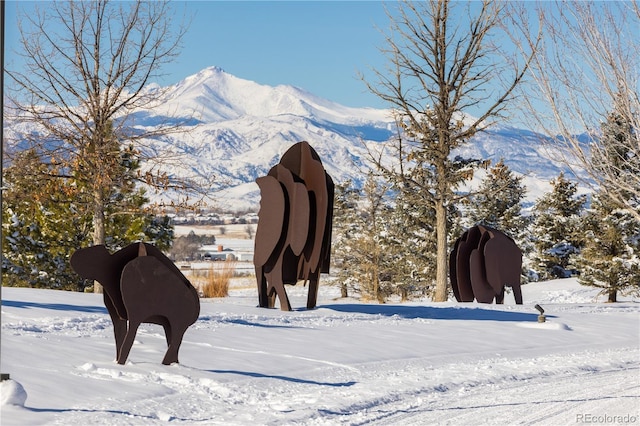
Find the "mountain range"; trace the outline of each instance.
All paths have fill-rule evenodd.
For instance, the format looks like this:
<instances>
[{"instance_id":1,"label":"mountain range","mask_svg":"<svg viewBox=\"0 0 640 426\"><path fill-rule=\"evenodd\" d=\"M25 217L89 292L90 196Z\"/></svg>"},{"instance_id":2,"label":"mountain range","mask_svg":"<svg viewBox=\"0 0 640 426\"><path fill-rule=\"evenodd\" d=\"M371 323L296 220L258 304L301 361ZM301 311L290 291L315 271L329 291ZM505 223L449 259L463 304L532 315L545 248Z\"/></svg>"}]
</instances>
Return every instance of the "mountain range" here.
<instances>
[{"instance_id":1,"label":"mountain range","mask_svg":"<svg viewBox=\"0 0 640 426\"><path fill-rule=\"evenodd\" d=\"M393 137L396 128L389 110L347 107L314 95L302 89L287 85L269 86L236 77L217 67L209 67L167 88L167 96L162 105L153 109L134 113L135 125L149 128L180 116L184 123L185 132L172 134L150 141L148 148L160 154L172 153L177 160L170 171L177 176L195 176L208 181L211 187L209 195L214 206L229 210L257 209L259 201L259 191L254 179L266 174L292 144L304 140L308 141L319 154L326 169L336 183L351 179L357 186L363 182L368 165L366 147L384 142ZM477 135L454 154L474 158L491 159L494 163L501 159L516 173L521 174L528 191L527 200L530 204L544 191L549 188L549 182L561 172L570 173L562 164L549 159L542 135L531 131L506 125L497 125ZM153 197L174 198L179 194L161 194Z\"/></svg>"}]
</instances>

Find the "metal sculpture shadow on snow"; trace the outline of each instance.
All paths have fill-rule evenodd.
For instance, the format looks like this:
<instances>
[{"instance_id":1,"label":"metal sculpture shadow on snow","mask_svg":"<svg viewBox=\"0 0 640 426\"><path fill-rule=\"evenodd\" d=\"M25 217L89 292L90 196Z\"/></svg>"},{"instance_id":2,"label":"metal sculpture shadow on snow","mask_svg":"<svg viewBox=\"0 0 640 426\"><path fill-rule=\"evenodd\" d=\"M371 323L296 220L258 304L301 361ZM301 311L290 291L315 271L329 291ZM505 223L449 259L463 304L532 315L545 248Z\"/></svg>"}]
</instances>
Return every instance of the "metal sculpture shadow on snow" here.
<instances>
[{"instance_id":1,"label":"metal sculpture shadow on snow","mask_svg":"<svg viewBox=\"0 0 640 426\"><path fill-rule=\"evenodd\" d=\"M291 306L283 284L296 284L300 279L309 284L307 308L312 310L316 305L320 273L329 273L330 254L334 193L334 185L331 177L327 174L317 153L308 143L303 141L295 144L284 153L279 163L270 170L267 175L256 180L261 192L259 219L255 239L254 261L259 297L259 306L273 308L277 295L282 310L291 311Z\"/></svg>"},{"instance_id":2,"label":"metal sculpture shadow on snow","mask_svg":"<svg viewBox=\"0 0 640 426\"><path fill-rule=\"evenodd\" d=\"M456 240L450 256L450 279L455 297L458 302L471 302L475 299L481 303L492 303L495 297L496 303L501 304L504 300L505 286L511 287L517 304L523 304L520 279L522 266L522 253L514 241L504 233L486 226L477 225L464 232L462 236Z\"/></svg>"},{"instance_id":3,"label":"metal sculpture shadow on snow","mask_svg":"<svg viewBox=\"0 0 640 426\"><path fill-rule=\"evenodd\" d=\"M74 270L83 278L98 281L103 287L105 304L113 323L116 343L116 359L119 364L124 364L130 352L138 328L141 323L160 324L164 329L168 347L162 363L166 365L178 362L178 351L187 328L197 320L200 310L199 298L196 290L170 259L153 245L141 242L131 244L111 255L103 244L78 250L71 256L70 263Z\"/></svg>"}]
</instances>

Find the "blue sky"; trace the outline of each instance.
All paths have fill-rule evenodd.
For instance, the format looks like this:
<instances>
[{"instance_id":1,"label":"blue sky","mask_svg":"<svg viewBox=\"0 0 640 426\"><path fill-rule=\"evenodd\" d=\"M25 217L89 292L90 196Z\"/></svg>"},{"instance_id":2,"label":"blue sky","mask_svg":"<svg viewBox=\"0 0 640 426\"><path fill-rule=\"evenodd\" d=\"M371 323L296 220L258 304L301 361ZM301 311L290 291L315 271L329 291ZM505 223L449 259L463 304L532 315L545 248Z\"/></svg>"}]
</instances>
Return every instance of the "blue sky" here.
<instances>
[{"instance_id":1,"label":"blue sky","mask_svg":"<svg viewBox=\"0 0 640 426\"><path fill-rule=\"evenodd\" d=\"M371 67L382 67L385 61L378 49L384 43L379 28L386 29L389 21L382 1L188 1L174 3L178 23L184 13L191 21L180 56L171 64L162 69L168 74L159 84L173 84L209 66L217 66L238 77L269 85L287 84L299 87L314 94L348 106L384 107L380 100L368 92L365 85L358 77L358 72L367 73ZM30 10L36 2L8 1L6 5L6 48L5 61L8 68L18 64L11 51L18 39L16 8ZM46 6L46 2L40 2L40 6Z\"/></svg>"},{"instance_id":2,"label":"blue sky","mask_svg":"<svg viewBox=\"0 0 640 426\"><path fill-rule=\"evenodd\" d=\"M358 72L366 72L372 66L378 66L382 58L378 50L383 38L376 26L386 27L389 23L381 1L329 2L304 2L300 1L278 2L228 2L192 1L185 3L187 14L193 13L189 32L186 36L183 54L172 67L170 80L178 80L208 66L215 65L236 76L269 85L286 84L297 86L325 98L350 106L373 106L378 100L366 90L364 83L358 79Z\"/></svg>"}]
</instances>

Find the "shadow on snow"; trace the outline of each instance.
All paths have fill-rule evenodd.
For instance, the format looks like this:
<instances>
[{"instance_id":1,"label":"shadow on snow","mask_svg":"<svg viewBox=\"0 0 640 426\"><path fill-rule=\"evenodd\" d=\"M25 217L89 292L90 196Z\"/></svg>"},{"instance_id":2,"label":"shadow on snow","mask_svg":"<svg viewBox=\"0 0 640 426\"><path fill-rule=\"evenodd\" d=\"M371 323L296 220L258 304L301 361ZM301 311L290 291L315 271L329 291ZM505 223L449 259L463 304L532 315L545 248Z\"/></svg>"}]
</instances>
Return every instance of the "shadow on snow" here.
<instances>
[{"instance_id":1,"label":"shadow on snow","mask_svg":"<svg viewBox=\"0 0 640 426\"><path fill-rule=\"evenodd\" d=\"M249 321L244 319L217 318L213 316L202 316L198 318L198 322L214 322L220 324L230 324L248 326L252 327L273 328L286 328L290 329L305 328L301 327L292 325L265 324L253 321Z\"/></svg>"},{"instance_id":2,"label":"shadow on snow","mask_svg":"<svg viewBox=\"0 0 640 426\"><path fill-rule=\"evenodd\" d=\"M354 381L332 383L330 382L321 382L284 376L276 375L272 375L254 372L233 370L205 370L212 373L227 374L233 374L251 377L260 378L268 378L303 384L309 384L322 386L339 387L347 387L355 385L357 383Z\"/></svg>"},{"instance_id":3,"label":"shadow on snow","mask_svg":"<svg viewBox=\"0 0 640 426\"><path fill-rule=\"evenodd\" d=\"M510 321L517 322L526 321L537 322L538 314L534 313L515 312L464 306L447 307L417 306L383 305L365 304L331 304L318 306L318 308L330 309L338 312L370 314L370 315L395 316L406 319L463 320L500 321ZM546 315L549 319L554 317Z\"/></svg>"},{"instance_id":4,"label":"shadow on snow","mask_svg":"<svg viewBox=\"0 0 640 426\"><path fill-rule=\"evenodd\" d=\"M56 303L41 303L24 301L2 300L2 306L20 308L28 309L33 308L66 311L76 311L88 313L97 313L106 314L108 313L106 307L102 306L85 306Z\"/></svg>"}]
</instances>

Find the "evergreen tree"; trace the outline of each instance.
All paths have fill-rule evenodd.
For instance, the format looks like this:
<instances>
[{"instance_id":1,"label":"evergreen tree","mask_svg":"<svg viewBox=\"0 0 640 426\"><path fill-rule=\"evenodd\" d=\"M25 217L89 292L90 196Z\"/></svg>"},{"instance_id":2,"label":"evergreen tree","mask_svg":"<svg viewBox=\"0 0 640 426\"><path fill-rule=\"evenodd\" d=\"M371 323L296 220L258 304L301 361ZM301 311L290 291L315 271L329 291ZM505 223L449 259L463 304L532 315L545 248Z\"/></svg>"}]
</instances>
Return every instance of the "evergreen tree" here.
<instances>
[{"instance_id":1,"label":"evergreen tree","mask_svg":"<svg viewBox=\"0 0 640 426\"><path fill-rule=\"evenodd\" d=\"M373 175L369 174L362 189L339 189L342 194L338 198L339 209L345 209L334 218L334 224L348 220L349 225L339 224L337 229L338 233L336 241L332 244L335 248L336 264L340 265L337 279L340 284L357 293L365 300L375 300L383 304L387 297L393 293L388 259L389 255L385 250L382 243L382 236L385 231L385 213L389 208L385 200L387 188L379 183Z\"/></svg>"},{"instance_id":2,"label":"evergreen tree","mask_svg":"<svg viewBox=\"0 0 640 426\"><path fill-rule=\"evenodd\" d=\"M576 196L577 185L565 178L563 172L557 178L551 181L552 191L543 195L536 203L534 207L534 222L532 230L534 239L534 264L541 279L554 278L565 278L571 276L574 267L571 263L573 255L579 253L584 241L584 234L581 229L580 217L586 201L586 196Z\"/></svg>"},{"instance_id":3,"label":"evergreen tree","mask_svg":"<svg viewBox=\"0 0 640 426\"><path fill-rule=\"evenodd\" d=\"M603 294L608 294L608 302L616 302L618 293L639 295L640 291L640 219L627 209L630 205L640 210L640 201L637 196L638 191L625 190L637 177L632 176L640 165L640 160L636 153L634 129L629 117L621 112L620 98L601 127L602 135L599 145L601 149L595 151L591 160L594 169L605 171L617 182L615 189L605 182L597 192L593 205L584 222L584 227L588 237L581 256L581 270L580 283L601 288Z\"/></svg>"},{"instance_id":4,"label":"evergreen tree","mask_svg":"<svg viewBox=\"0 0 640 426\"><path fill-rule=\"evenodd\" d=\"M381 239L388 261L387 271L392 284L394 293L400 295L403 301L415 296L434 296L436 277L436 247L435 222L435 210L431 207L420 202L421 195L416 193L417 189L412 187L400 184L394 191L395 196L393 207L387 210L384 221L385 225L385 231Z\"/></svg>"},{"instance_id":5,"label":"evergreen tree","mask_svg":"<svg viewBox=\"0 0 640 426\"><path fill-rule=\"evenodd\" d=\"M342 297L348 297L349 289L348 283L351 281L351 274L349 266L353 264L355 259L352 245L359 228L360 222L358 204L361 195L359 190L354 187L351 180L347 180L346 182L335 185L332 249L331 259L333 264L332 268L337 271L337 281L340 288Z\"/></svg>"},{"instance_id":6,"label":"evergreen tree","mask_svg":"<svg viewBox=\"0 0 640 426\"><path fill-rule=\"evenodd\" d=\"M68 289L81 291L92 284L79 278L69 266L69 257L78 248L93 244L92 233L92 215L89 191L52 158L47 164L34 150L27 150L17 154L11 166L6 169L5 182L7 189L3 198L3 259L2 268L6 285ZM168 218L155 216L143 208L148 202L143 191L132 185L121 184L115 177L114 184L108 194L105 212L105 226L109 236L105 242L108 248L114 251L133 241L142 240L153 243L164 251L169 247L173 238L173 228ZM134 173L138 165L133 159L131 150L120 155L119 174Z\"/></svg>"},{"instance_id":7,"label":"evergreen tree","mask_svg":"<svg viewBox=\"0 0 640 426\"><path fill-rule=\"evenodd\" d=\"M530 220L522 216L522 203L526 190L522 183L522 177L516 176L501 159L496 165L489 169L489 173L483 181L477 194L470 198L468 215L470 220L474 225L479 224L488 226L500 230L515 239L523 234Z\"/></svg>"},{"instance_id":8,"label":"evergreen tree","mask_svg":"<svg viewBox=\"0 0 640 426\"><path fill-rule=\"evenodd\" d=\"M42 288L58 288L82 291L83 283L71 269L68 262L69 254L78 248L90 233L91 218L72 200L76 200L79 194L79 188L65 185L61 179L49 178L49 169L54 169L52 173L57 174L56 166L47 167L40 159L34 151L29 150L22 153L11 166L6 169L4 182L7 188L3 197L3 256L2 269L4 284L10 286L26 286ZM32 175L32 180L24 176Z\"/></svg>"},{"instance_id":9,"label":"evergreen tree","mask_svg":"<svg viewBox=\"0 0 640 426\"><path fill-rule=\"evenodd\" d=\"M619 207L627 209L640 220L640 189L638 185L638 172L640 168L640 152L639 129L634 126L633 118L625 111L628 104L621 93L616 98L613 111L608 115L606 120L601 126L601 136L598 144L591 157L591 168L595 170L602 175L608 175L607 179L602 182L598 192L609 199L609 203L615 202Z\"/></svg>"},{"instance_id":10,"label":"evergreen tree","mask_svg":"<svg viewBox=\"0 0 640 426\"><path fill-rule=\"evenodd\" d=\"M334 228L335 236L332 244L334 252L332 256L337 273L337 281L341 287L343 296L350 290L358 293L365 299L377 300L382 303L391 295L398 294L404 301L414 296L431 295L435 281L435 240L433 232L434 212L423 212L411 204L409 192L398 192L388 191L388 186L380 184L373 175L369 175L362 189L355 189L350 182L336 186L336 200L334 204ZM389 200L395 193L394 203Z\"/></svg>"},{"instance_id":11,"label":"evergreen tree","mask_svg":"<svg viewBox=\"0 0 640 426\"><path fill-rule=\"evenodd\" d=\"M579 282L584 285L596 287L602 289L600 294L606 294L609 302L616 302L618 293L636 296L640 296L640 221L624 209L619 208L605 196L601 198L595 198L592 207L583 222L583 228L586 234L586 242L579 259L580 273Z\"/></svg>"},{"instance_id":12,"label":"evergreen tree","mask_svg":"<svg viewBox=\"0 0 640 426\"><path fill-rule=\"evenodd\" d=\"M384 216L383 212L387 207L384 197L387 188L378 182L373 174L369 174L362 190L362 204L363 208L360 215L360 231L356 237L353 245L357 263L351 267L355 272L354 276L359 276L358 285L361 296L366 300L375 300L383 304L392 292L389 285L389 277L384 272L384 263L383 258L386 254L381 243L381 236L384 226Z\"/></svg>"}]
</instances>

